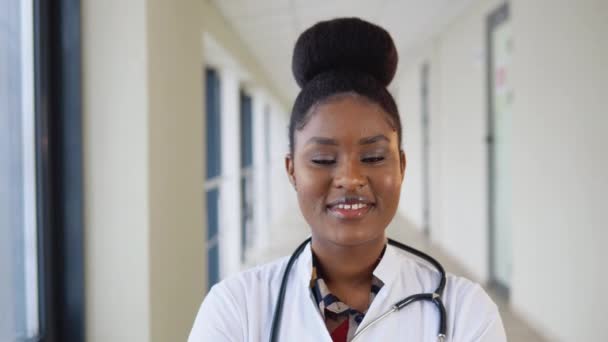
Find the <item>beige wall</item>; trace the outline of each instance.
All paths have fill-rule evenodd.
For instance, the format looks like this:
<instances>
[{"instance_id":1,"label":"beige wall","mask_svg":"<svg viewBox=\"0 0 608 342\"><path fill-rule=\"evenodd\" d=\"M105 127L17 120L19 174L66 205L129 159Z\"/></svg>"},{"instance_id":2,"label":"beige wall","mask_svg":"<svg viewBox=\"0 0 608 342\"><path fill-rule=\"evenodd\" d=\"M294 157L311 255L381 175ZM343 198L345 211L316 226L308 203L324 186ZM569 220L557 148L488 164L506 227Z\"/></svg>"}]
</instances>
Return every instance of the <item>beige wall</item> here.
<instances>
[{"instance_id":1,"label":"beige wall","mask_svg":"<svg viewBox=\"0 0 608 342\"><path fill-rule=\"evenodd\" d=\"M513 273L510 304L549 339L563 341L608 340L608 329L603 322L608 315L608 300L602 295L608 286L604 262L608 257L604 246L608 240L605 218L608 166L606 155L608 121L606 95L608 91L608 44L605 36L608 31L608 3L599 0L569 1L541 1L511 0L511 17L515 44L512 67L515 96L512 123L512 201ZM486 120L485 49L484 42L486 17L501 1L477 1L432 41L406 53L398 88L398 100L404 120L410 172L406 177L401 212L419 222L421 214L415 197L421 198L419 186L411 183L420 182L420 134L407 132L420 130L419 69L422 61L431 61L431 124L432 238L463 264L479 281L487 280L487 171L484 139Z\"/></svg>"},{"instance_id":2,"label":"beige wall","mask_svg":"<svg viewBox=\"0 0 608 342\"><path fill-rule=\"evenodd\" d=\"M266 88L274 98L281 98L269 85L262 72L235 33L207 1L190 0L88 1L82 3L85 184L86 341L183 341L187 337L197 309L206 291L205 214L203 183L205 166L204 145L203 32L210 32L250 75L248 82Z\"/></svg>"},{"instance_id":3,"label":"beige wall","mask_svg":"<svg viewBox=\"0 0 608 342\"><path fill-rule=\"evenodd\" d=\"M146 341L150 340L149 238L149 181L148 110L146 4L142 1L83 1L82 6L83 88L85 235L86 341Z\"/></svg>"},{"instance_id":4,"label":"beige wall","mask_svg":"<svg viewBox=\"0 0 608 342\"><path fill-rule=\"evenodd\" d=\"M148 172L149 205L150 321L151 341L169 341L184 340L191 326L194 314L199 305L204 283L205 258L203 229L204 225L203 158L203 91L200 14L202 9L198 0L169 1L159 0L147 0L148 54L148 93L149 147Z\"/></svg>"}]
</instances>

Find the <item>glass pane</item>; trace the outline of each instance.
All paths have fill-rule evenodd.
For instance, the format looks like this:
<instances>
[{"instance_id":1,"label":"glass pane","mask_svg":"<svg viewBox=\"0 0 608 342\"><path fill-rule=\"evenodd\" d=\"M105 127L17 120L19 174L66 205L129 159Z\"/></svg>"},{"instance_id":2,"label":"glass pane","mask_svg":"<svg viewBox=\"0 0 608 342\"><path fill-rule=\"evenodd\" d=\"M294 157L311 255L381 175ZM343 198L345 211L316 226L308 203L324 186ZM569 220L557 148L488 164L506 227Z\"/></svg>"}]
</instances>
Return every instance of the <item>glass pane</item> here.
<instances>
[{"instance_id":1,"label":"glass pane","mask_svg":"<svg viewBox=\"0 0 608 342\"><path fill-rule=\"evenodd\" d=\"M240 128L241 132L241 165L243 168L252 166L253 162L253 135L252 98L241 91L240 98L240 104L241 124Z\"/></svg>"},{"instance_id":2,"label":"glass pane","mask_svg":"<svg viewBox=\"0 0 608 342\"><path fill-rule=\"evenodd\" d=\"M241 223L241 260L244 261L245 259L246 250L250 244L253 233L253 188L252 184L253 146L253 127L252 98L242 91L240 92L240 114L241 118L240 131L241 161L241 208L242 212Z\"/></svg>"},{"instance_id":3,"label":"glass pane","mask_svg":"<svg viewBox=\"0 0 608 342\"><path fill-rule=\"evenodd\" d=\"M0 146L0 341L18 341L37 338L38 334L38 292L35 179L35 134L33 103L33 17L32 1L0 0L0 76Z\"/></svg>"},{"instance_id":4,"label":"glass pane","mask_svg":"<svg viewBox=\"0 0 608 342\"><path fill-rule=\"evenodd\" d=\"M493 242L494 250L493 267L495 280L509 288L512 269L511 232L511 204L510 149L511 123L513 90L511 80L512 33L510 22L507 20L498 26L493 32L492 45L494 60L493 108L494 118L493 122L494 140L493 162L494 188L493 208L494 226Z\"/></svg>"},{"instance_id":5,"label":"glass pane","mask_svg":"<svg viewBox=\"0 0 608 342\"><path fill-rule=\"evenodd\" d=\"M219 281L219 237L218 233L219 223L219 192L218 188L213 190L207 191L206 195L207 211L207 240L208 238L207 246L208 278L208 283L210 287Z\"/></svg>"},{"instance_id":6,"label":"glass pane","mask_svg":"<svg viewBox=\"0 0 608 342\"><path fill-rule=\"evenodd\" d=\"M207 160L207 179L211 179L220 176L221 170L221 134L220 81L218 73L212 69L206 69L206 138Z\"/></svg>"},{"instance_id":7,"label":"glass pane","mask_svg":"<svg viewBox=\"0 0 608 342\"><path fill-rule=\"evenodd\" d=\"M271 145L270 147L271 141L270 142L271 133L270 127L271 121L270 123L271 118L270 115L271 115L269 106L266 106L264 110L264 159L266 163L270 164L271 160Z\"/></svg>"}]
</instances>

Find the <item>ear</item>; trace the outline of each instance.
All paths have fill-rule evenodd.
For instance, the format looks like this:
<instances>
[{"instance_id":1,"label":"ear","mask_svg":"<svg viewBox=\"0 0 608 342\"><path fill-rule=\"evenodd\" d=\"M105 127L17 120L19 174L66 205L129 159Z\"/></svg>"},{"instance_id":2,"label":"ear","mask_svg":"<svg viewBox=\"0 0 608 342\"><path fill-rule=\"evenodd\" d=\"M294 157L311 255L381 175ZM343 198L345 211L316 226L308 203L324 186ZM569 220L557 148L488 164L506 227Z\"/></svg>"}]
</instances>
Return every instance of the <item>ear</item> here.
<instances>
[{"instance_id":1,"label":"ear","mask_svg":"<svg viewBox=\"0 0 608 342\"><path fill-rule=\"evenodd\" d=\"M406 166L407 164L405 152L402 150L400 150L400 162L401 180L403 181L405 174Z\"/></svg>"},{"instance_id":2,"label":"ear","mask_svg":"<svg viewBox=\"0 0 608 342\"><path fill-rule=\"evenodd\" d=\"M287 174L288 177L291 184L292 184L295 190L296 187L296 180L294 170L294 162L293 157L289 152L285 157L285 166Z\"/></svg>"}]
</instances>

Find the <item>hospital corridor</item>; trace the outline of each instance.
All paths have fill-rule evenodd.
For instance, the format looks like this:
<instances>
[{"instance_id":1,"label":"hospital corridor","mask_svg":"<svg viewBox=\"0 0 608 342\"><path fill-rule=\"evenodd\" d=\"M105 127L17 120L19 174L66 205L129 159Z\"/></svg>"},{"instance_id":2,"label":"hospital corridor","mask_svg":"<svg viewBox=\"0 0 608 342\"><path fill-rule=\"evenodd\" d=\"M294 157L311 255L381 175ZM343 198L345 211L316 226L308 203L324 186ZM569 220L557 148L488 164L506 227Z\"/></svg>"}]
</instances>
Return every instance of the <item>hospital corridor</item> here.
<instances>
[{"instance_id":1,"label":"hospital corridor","mask_svg":"<svg viewBox=\"0 0 608 342\"><path fill-rule=\"evenodd\" d=\"M316 23L341 18L358 18L385 29L396 49L396 69L382 88L398 107L399 135L405 171L386 236L433 256L447 272L479 284L498 307L508 342L549 342L608 341L608 247L608 199L608 1L604 0L127 0L1 0L0 11L0 342L34 341L49 342L144 342L187 341L206 295L228 287L221 282L291 254L312 233L294 177L294 138L324 105L352 96L371 97L355 91L310 103L302 126L293 116L311 95L295 80L300 62L293 51L299 37ZM321 70L304 84L352 70L338 65L333 71ZM302 59L314 61L324 42L322 33ZM348 43L326 40L347 48L334 51L351 68ZM341 202L342 210L367 210L368 203ZM258 281L278 293L280 279ZM327 138L321 145L339 148L340 143ZM422 313L422 302L404 310ZM430 302L442 291L428 290ZM390 68L382 63L360 69ZM322 178L311 177L308 184L321 184ZM283 322L298 315L284 311ZM356 342L373 340L362 333ZM467 342L446 336L446 342ZM317 278L316 258L311 273ZM259 296L252 289L245 297ZM481 320L482 313L468 312ZM367 330L381 329L383 322ZM384 52L368 51L372 57Z\"/></svg>"}]
</instances>

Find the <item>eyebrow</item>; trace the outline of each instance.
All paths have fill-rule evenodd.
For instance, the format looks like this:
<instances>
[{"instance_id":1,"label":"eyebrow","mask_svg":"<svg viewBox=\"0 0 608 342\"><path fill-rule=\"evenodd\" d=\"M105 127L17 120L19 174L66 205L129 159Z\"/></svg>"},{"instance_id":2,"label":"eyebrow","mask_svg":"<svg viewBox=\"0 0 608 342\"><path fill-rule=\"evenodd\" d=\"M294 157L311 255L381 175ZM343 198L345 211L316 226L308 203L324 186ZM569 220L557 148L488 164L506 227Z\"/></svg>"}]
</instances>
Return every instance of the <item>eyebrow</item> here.
<instances>
[{"instance_id":1,"label":"eyebrow","mask_svg":"<svg viewBox=\"0 0 608 342\"><path fill-rule=\"evenodd\" d=\"M337 146L338 144L336 140L329 138L317 137L313 137L309 139L306 144L312 144L329 145L333 145Z\"/></svg>"},{"instance_id":2,"label":"eyebrow","mask_svg":"<svg viewBox=\"0 0 608 342\"><path fill-rule=\"evenodd\" d=\"M306 144L314 144L338 146L338 142L334 139L321 137L313 137L308 140ZM379 141L383 141L390 142L390 141L384 134L379 134L374 136L369 137L365 137L359 140L359 145L366 145L375 143Z\"/></svg>"},{"instance_id":3,"label":"eyebrow","mask_svg":"<svg viewBox=\"0 0 608 342\"><path fill-rule=\"evenodd\" d=\"M359 144L364 145L371 144L375 143L379 141L383 141L390 142L390 141L385 135L381 134L370 137L366 137L359 140Z\"/></svg>"}]
</instances>

